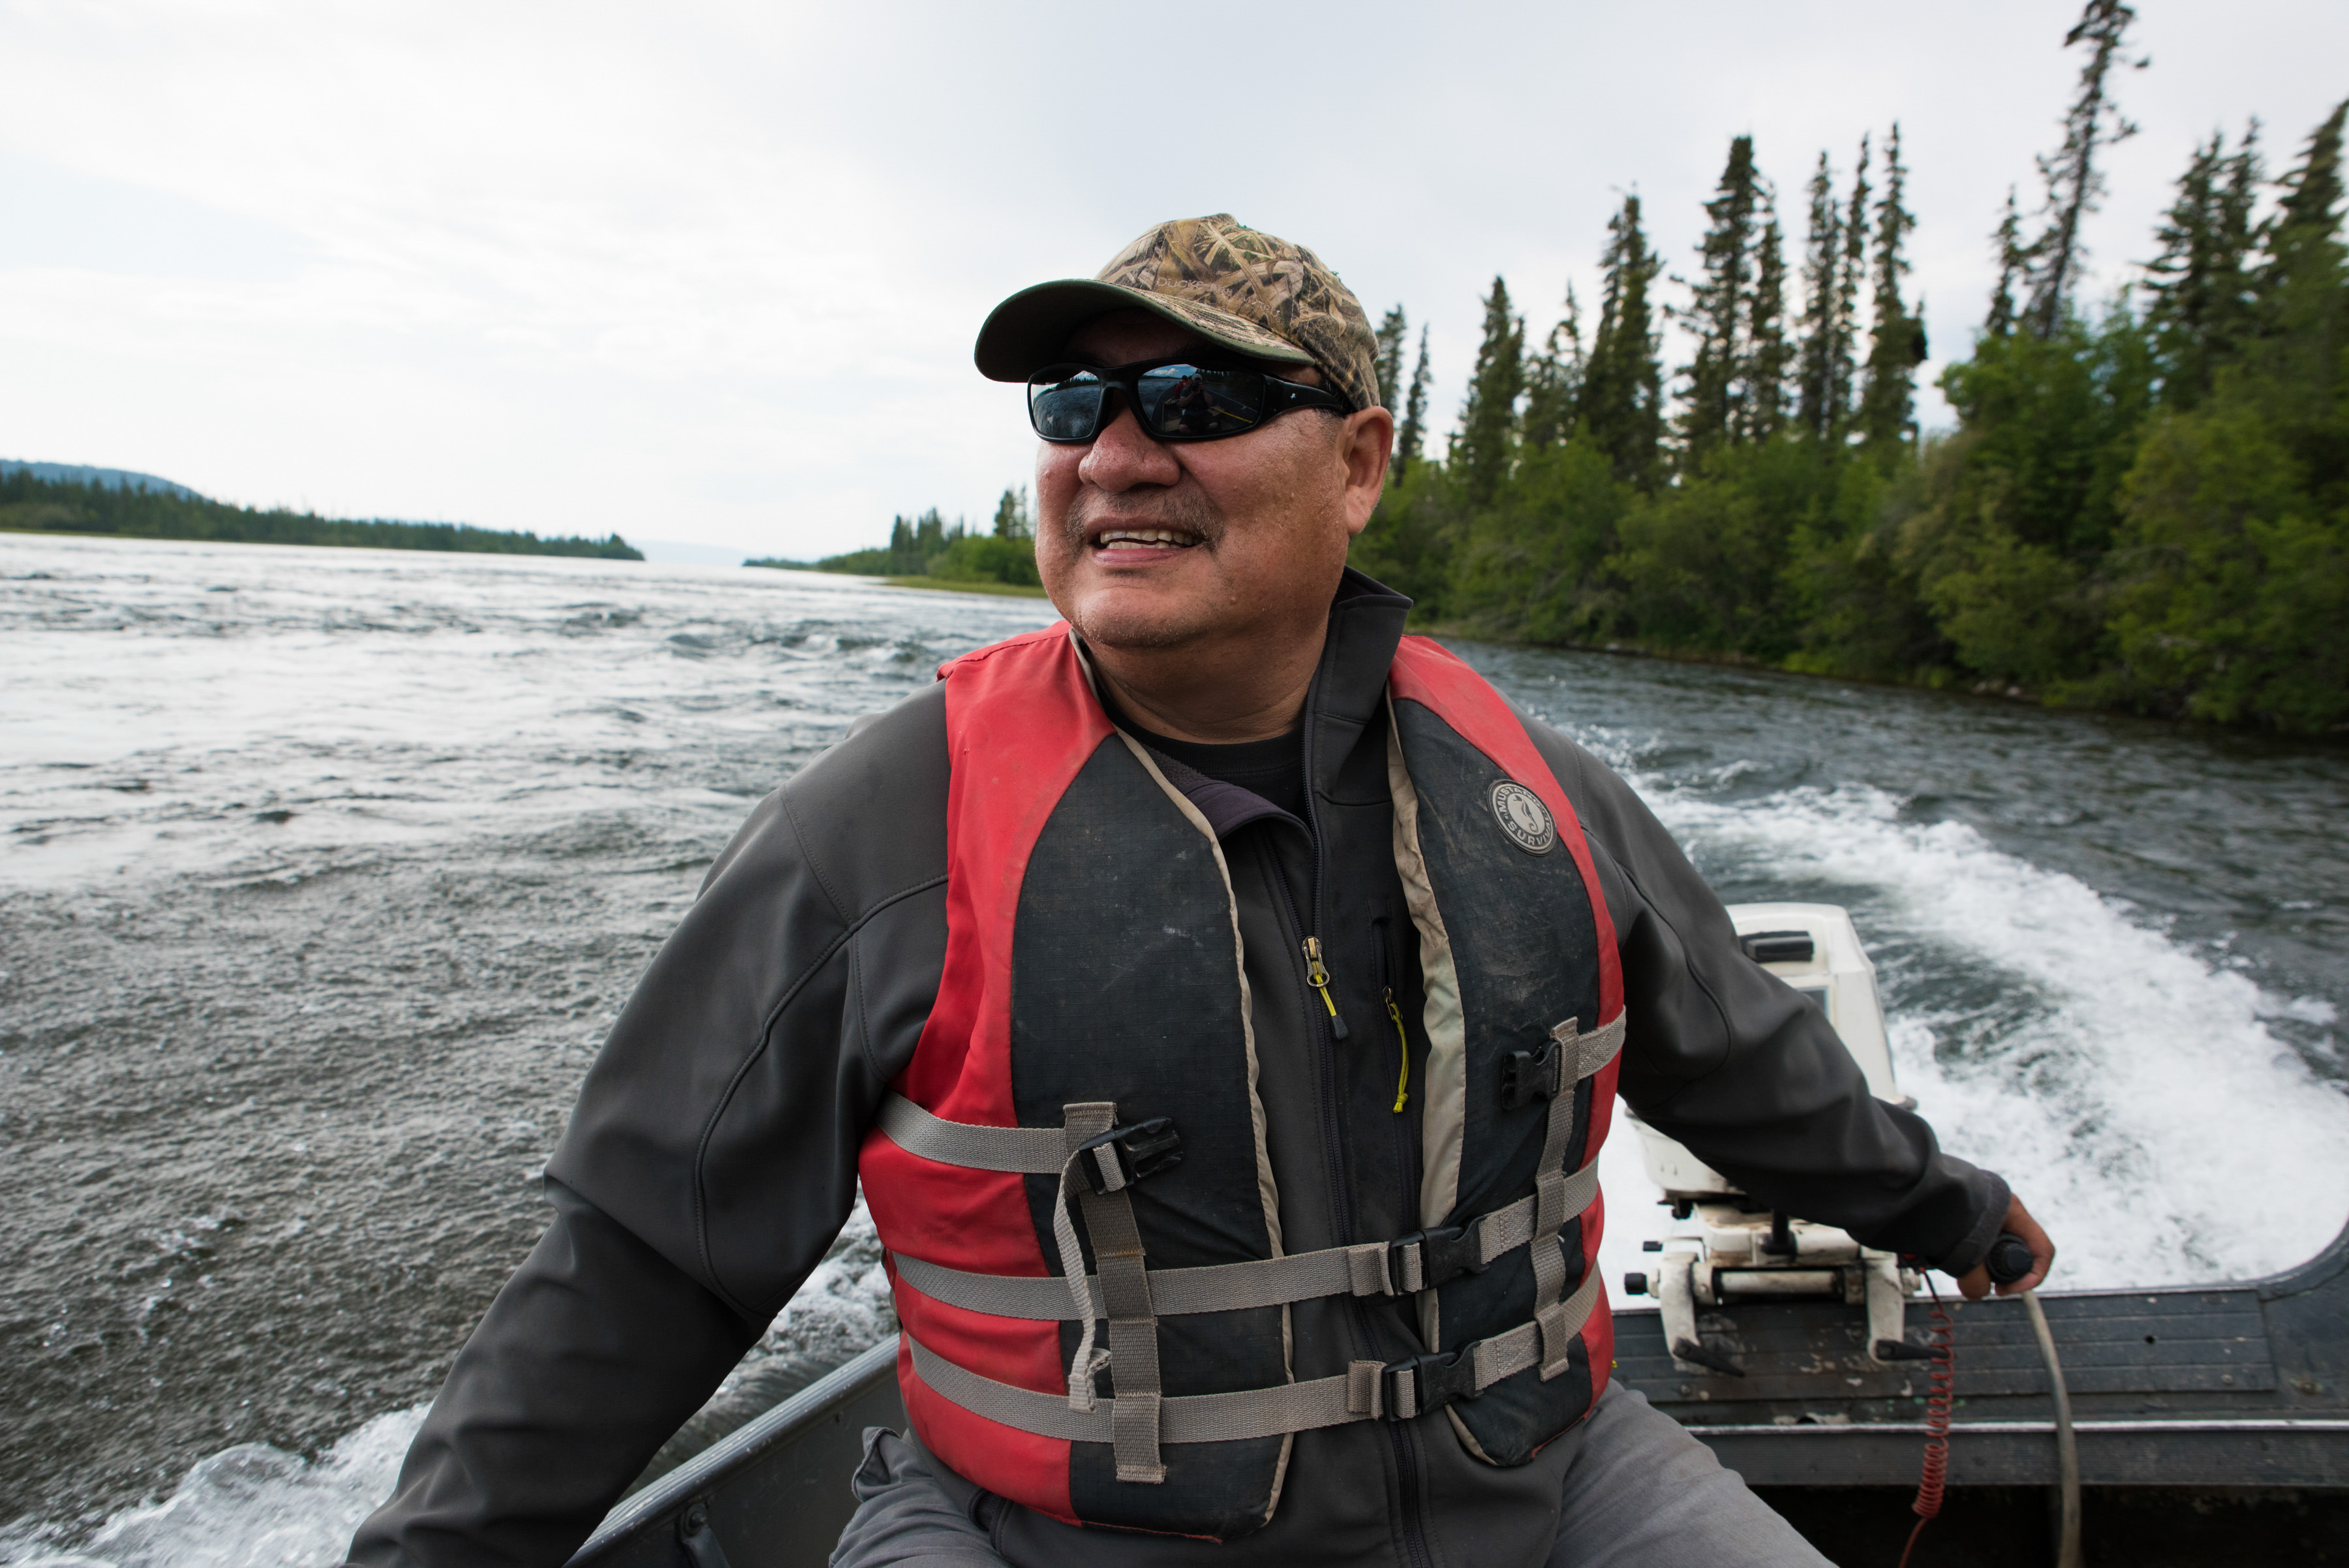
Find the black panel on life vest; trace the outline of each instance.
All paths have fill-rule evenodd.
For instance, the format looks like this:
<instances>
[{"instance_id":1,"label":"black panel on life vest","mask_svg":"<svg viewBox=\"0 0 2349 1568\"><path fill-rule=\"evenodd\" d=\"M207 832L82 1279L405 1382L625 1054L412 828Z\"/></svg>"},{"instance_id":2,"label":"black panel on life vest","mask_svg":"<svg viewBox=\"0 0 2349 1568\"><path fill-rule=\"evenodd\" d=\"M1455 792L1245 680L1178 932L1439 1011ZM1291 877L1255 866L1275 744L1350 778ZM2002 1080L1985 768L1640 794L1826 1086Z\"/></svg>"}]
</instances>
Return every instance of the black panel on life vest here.
<instances>
[{"instance_id":1,"label":"black panel on life vest","mask_svg":"<svg viewBox=\"0 0 2349 1568\"><path fill-rule=\"evenodd\" d=\"M1036 843L1022 884L1014 937L1011 1063L1015 1106L1021 1126L1060 1126L1067 1102L1114 1100L1123 1121L1172 1116L1184 1139L1184 1163L1133 1188L1135 1218L1152 1269L1194 1267L1273 1255L1260 1191L1231 901L1210 841L1180 812L1120 739L1107 738L1067 789ZM1268 1511L1284 1438L1164 1448L1164 1484L1119 1483L1108 1444L1071 1444L1071 1500L1087 1521L1228 1538L1258 1527ZM1161 1391L1169 1397L1256 1388L1287 1382L1280 1308L1160 1319ZM1052 1231L1053 1178L1033 1176L1026 1185L1046 1259L1060 1268ZM1063 1361L1076 1350L1078 1327L1069 1323L1061 1332Z\"/></svg>"},{"instance_id":2,"label":"black panel on life vest","mask_svg":"<svg viewBox=\"0 0 2349 1568\"><path fill-rule=\"evenodd\" d=\"M1472 1220L1530 1191L1543 1146L1549 1105L1540 1099L1513 1111L1501 1106L1501 1063L1508 1051L1540 1046L1555 1025L1574 1018L1588 1031L1600 1022L1595 922L1586 890L1565 846L1530 855L1504 832L1490 805L1494 786L1508 776L1435 715L1416 702L1397 701L1395 717L1420 799L1419 841L1453 946L1467 1041L1465 1127L1457 1203L1446 1222ZM1530 1369L1452 1407L1488 1459L1502 1465L1520 1464L1587 1410L1592 1393L1586 1352L1578 1340L1572 1369L1545 1383ZM1480 1274L1467 1274L1440 1288L1441 1345L1447 1350L1513 1327L1533 1313L1534 1276L1528 1249L1517 1249ZM1590 1080L1577 1088L1577 1142L1565 1161L1570 1170L1586 1158ZM1569 1221L1557 1244L1563 1244L1570 1291L1585 1267L1578 1227Z\"/></svg>"}]
</instances>

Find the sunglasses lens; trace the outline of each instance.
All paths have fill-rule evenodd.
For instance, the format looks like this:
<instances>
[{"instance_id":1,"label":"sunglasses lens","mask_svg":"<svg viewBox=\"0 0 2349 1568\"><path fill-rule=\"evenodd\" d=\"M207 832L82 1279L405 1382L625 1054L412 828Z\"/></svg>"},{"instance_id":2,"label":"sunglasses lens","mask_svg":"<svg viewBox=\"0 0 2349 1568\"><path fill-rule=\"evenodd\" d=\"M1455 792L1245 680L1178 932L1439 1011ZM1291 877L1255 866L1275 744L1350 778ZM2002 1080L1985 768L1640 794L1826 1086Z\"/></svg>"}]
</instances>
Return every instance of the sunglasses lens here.
<instances>
[{"instance_id":1,"label":"sunglasses lens","mask_svg":"<svg viewBox=\"0 0 2349 1568\"><path fill-rule=\"evenodd\" d=\"M1239 434L1259 424L1265 402L1265 379L1255 371L1173 364L1144 371L1138 383L1143 422L1156 435L1182 439L1201 439Z\"/></svg>"},{"instance_id":2,"label":"sunglasses lens","mask_svg":"<svg viewBox=\"0 0 2349 1568\"><path fill-rule=\"evenodd\" d=\"M1106 391L1105 382L1090 371L1074 369L1064 372L1049 372L1029 384L1029 397L1031 422L1038 434L1047 441L1085 441L1093 438Z\"/></svg>"}]
</instances>

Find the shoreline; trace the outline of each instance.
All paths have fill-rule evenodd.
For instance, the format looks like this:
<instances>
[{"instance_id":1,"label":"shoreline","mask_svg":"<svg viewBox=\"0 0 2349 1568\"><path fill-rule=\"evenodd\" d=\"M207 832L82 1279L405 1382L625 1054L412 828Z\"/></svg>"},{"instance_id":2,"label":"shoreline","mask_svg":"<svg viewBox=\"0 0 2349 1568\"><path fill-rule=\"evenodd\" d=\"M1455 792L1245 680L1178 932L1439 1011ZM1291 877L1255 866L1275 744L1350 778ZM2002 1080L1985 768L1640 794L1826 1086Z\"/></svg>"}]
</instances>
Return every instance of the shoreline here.
<instances>
[{"instance_id":1,"label":"shoreline","mask_svg":"<svg viewBox=\"0 0 2349 1568\"><path fill-rule=\"evenodd\" d=\"M446 555L480 555L639 562L645 557L632 546L623 545L630 554L605 554L594 549L558 549L361 540L266 538L235 538L207 535L55 528L20 523L0 516L0 534L26 537L119 540L133 543L166 543L218 545L384 550L412 554ZM358 526L381 526L371 520L325 520ZM467 524L415 524L411 526L471 528ZM476 534L506 534L517 531L473 529Z\"/></svg>"},{"instance_id":2,"label":"shoreline","mask_svg":"<svg viewBox=\"0 0 2349 1568\"><path fill-rule=\"evenodd\" d=\"M1543 642L1477 628L1464 622L1444 622L1408 628L1412 634L1516 649L1591 653L1669 663L1742 670L1877 689L1928 693L1964 700L1997 702L2047 713L2112 719L2209 733L2252 737L2275 742L2335 748L2349 746L2349 724L2316 734L2292 733L2248 723L2224 723L2181 714L2149 714L2119 708L2054 701L2034 691L1987 682L1968 683L1955 679L1944 683L1807 670L1766 662L1736 654L1712 654L1647 648L1635 643Z\"/></svg>"},{"instance_id":3,"label":"shoreline","mask_svg":"<svg viewBox=\"0 0 2349 1568\"><path fill-rule=\"evenodd\" d=\"M878 579L885 585L895 587L1043 598L1048 597L1042 587L979 580L953 580L926 576L889 576Z\"/></svg>"}]
</instances>

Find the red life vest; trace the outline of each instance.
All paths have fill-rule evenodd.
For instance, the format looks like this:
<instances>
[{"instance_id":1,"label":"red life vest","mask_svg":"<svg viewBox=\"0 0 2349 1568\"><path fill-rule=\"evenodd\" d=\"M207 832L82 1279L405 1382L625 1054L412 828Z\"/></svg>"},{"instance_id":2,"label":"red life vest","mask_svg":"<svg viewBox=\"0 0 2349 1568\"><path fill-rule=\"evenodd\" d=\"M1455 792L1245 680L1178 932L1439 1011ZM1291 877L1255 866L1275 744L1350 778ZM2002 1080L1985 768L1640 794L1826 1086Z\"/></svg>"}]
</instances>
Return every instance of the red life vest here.
<instances>
[{"instance_id":1,"label":"red life vest","mask_svg":"<svg viewBox=\"0 0 2349 1568\"><path fill-rule=\"evenodd\" d=\"M1056 1518L1226 1539L1265 1522L1294 1431L1359 1419L1423 1419L1438 1410L1479 1459L1516 1465L1588 1412L1611 1365L1611 1321L1599 1279L1596 1156L1608 1128L1624 1016L1613 930L1573 808L1506 701L1464 663L1426 639L1403 638L1388 673L1395 857L1420 942L1429 1053L1421 1122L1423 1232L1296 1256L1284 1252L1257 1079L1235 899L1213 830L1133 741L1111 725L1065 625L974 651L943 669L949 753L947 949L938 993L914 1056L861 1150L860 1178L889 1262L901 1325L899 1379L911 1422L926 1447L976 1484ZM1414 1295L1427 1354L1299 1381L1288 1365L1288 1303L1345 1294Z\"/></svg>"}]
</instances>

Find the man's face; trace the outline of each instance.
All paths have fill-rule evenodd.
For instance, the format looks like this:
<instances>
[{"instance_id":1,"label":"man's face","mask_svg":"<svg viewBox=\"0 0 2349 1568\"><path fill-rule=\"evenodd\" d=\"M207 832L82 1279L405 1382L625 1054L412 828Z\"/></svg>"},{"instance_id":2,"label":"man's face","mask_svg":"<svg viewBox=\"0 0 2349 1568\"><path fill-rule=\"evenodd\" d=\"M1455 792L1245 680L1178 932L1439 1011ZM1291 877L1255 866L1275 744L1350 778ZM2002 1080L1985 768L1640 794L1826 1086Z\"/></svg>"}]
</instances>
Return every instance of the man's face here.
<instances>
[{"instance_id":1,"label":"man's face","mask_svg":"<svg viewBox=\"0 0 2349 1568\"><path fill-rule=\"evenodd\" d=\"M1114 421L1086 446L1042 443L1038 459L1038 564L1052 603L1090 642L1103 648L1161 649L1320 622L1343 567L1349 539L1365 524L1382 481L1389 421L1381 410L1346 418L1311 410L1288 412L1244 435L1207 441L1162 443L1148 436L1121 394ZM1066 347L1068 358L1111 367L1206 350L1202 339L1146 312L1131 309L1099 317L1076 331ZM1316 369L1281 368L1283 378L1318 383Z\"/></svg>"}]
</instances>

